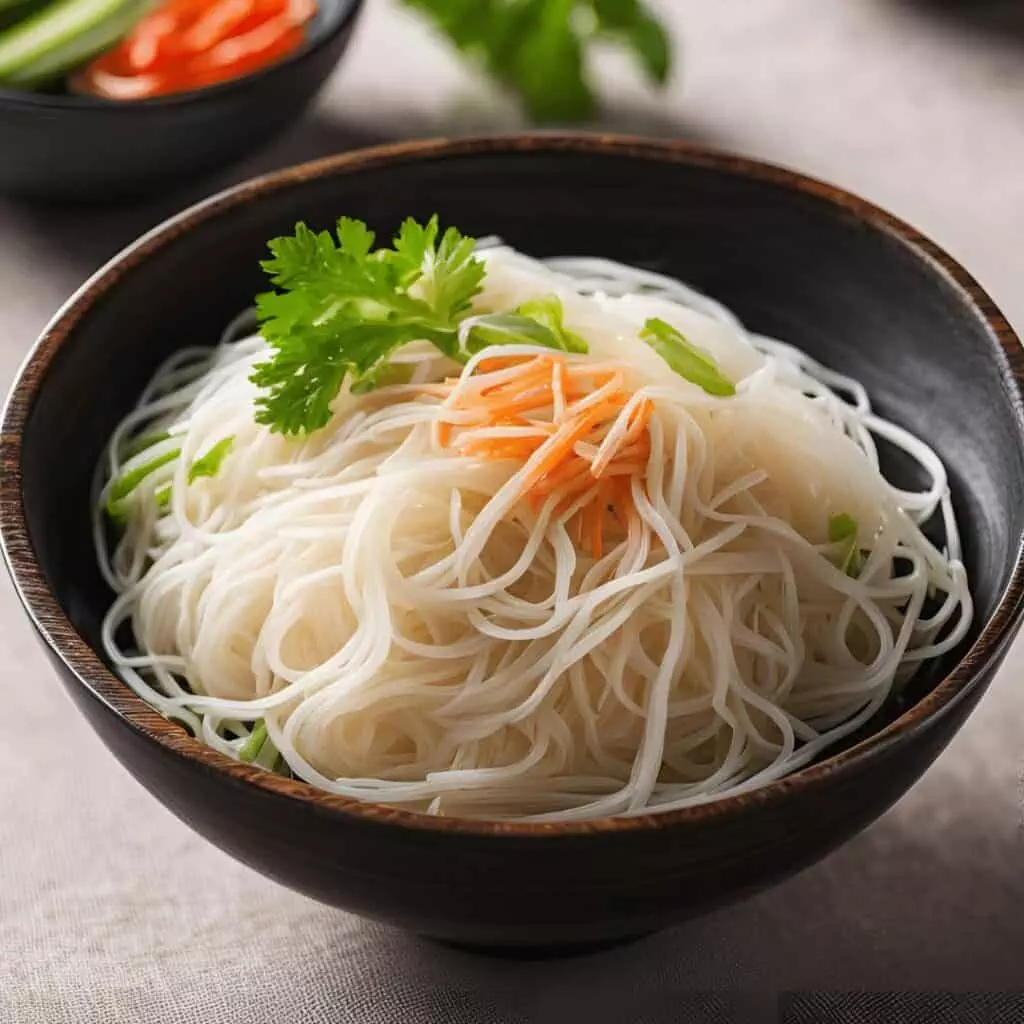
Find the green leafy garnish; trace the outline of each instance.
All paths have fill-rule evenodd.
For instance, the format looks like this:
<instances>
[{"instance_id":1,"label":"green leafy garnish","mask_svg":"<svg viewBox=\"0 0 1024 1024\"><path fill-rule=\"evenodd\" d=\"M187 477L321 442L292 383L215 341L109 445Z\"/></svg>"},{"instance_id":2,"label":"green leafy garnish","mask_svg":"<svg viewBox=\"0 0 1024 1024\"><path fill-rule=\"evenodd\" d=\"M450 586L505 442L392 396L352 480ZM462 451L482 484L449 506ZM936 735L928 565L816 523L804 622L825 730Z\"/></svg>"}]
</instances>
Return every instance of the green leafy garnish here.
<instances>
[{"instance_id":1,"label":"green leafy garnish","mask_svg":"<svg viewBox=\"0 0 1024 1024\"><path fill-rule=\"evenodd\" d=\"M596 102L587 67L588 50L594 43L609 42L623 47L632 54L653 85L664 85L671 71L671 48L666 30L641 0L405 0L408 5L424 13L457 49L480 62L484 70L517 94L531 117L538 121L574 121L589 118L596 112Z\"/></svg>"},{"instance_id":2,"label":"green leafy garnish","mask_svg":"<svg viewBox=\"0 0 1024 1024\"><path fill-rule=\"evenodd\" d=\"M385 362L380 364L378 368L364 375L356 382L351 385L352 392L357 394L371 391L379 387L383 387L408 384L412 380L414 368L412 364L390 363Z\"/></svg>"},{"instance_id":3,"label":"green leafy garnish","mask_svg":"<svg viewBox=\"0 0 1024 1024\"><path fill-rule=\"evenodd\" d=\"M837 560L837 566L841 571L854 578L859 576L863 566L863 559L858 542L858 523L850 514L842 513L830 517L828 525L828 539L830 543L842 545Z\"/></svg>"},{"instance_id":4,"label":"green leafy garnish","mask_svg":"<svg viewBox=\"0 0 1024 1024\"><path fill-rule=\"evenodd\" d=\"M127 460L155 445L171 438L172 435L167 431L155 433L138 435L128 442L123 453L123 457Z\"/></svg>"},{"instance_id":5,"label":"green leafy garnish","mask_svg":"<svg viewBox=\"0 0 1024 1024\"><path fill-rule=\"evenodd\" d=\"M598 31L603 35L628 47L652 83L656 85L665 85L671 72L671 43L664 26L637 0L594 0Z\"/></svg>"},{"instance_id":6,"label":"green leafy garnish","mask_svg":"<svg viewBox=\"0 0 1024 1024\"><path fill-rule=\"evenodd\" d=\"M232 449L234 442L234 434L222 439L215 444L201 457L193 462L189 469L188 476L188 484L192 483L197 479L204 477L214 477L218 473L223 462Z\"/></svg>"},{"instance_id":7,"label":"green leafy garnish","mask_svg":"<svg viewBox=\"0 0 1024 1024\"><path fill-rule=\"evenodd\" d=\"M251 379L263 392L257 399L257 421L285 434L311 433L328 423L332 404L347 377L356 391L373 387L390 354L413 340L426 339L452 358L459 356L458 323L467 315L473 297L479 292L486 268L475 255L475 241L450 227L441 235L436 215L423 225L407 219L390 249L373 249L375 236L362 221L340 218L336 239L327 231L317 233L300 223L292 235L269 242L272 257L261 264L278 290L258 296L256 306L261 332L274 351L269 361L256 365Z\"/></svg>"},{"instance_id":8,"label":"green leafy garnish","mask_svg":"<svg viewBox=\"0 0 1024 1024\"><path fill-rule=\"evenodd\" d=\"M169 483L162 486L155 491L154 497L158 508L162 509L168 507L171 501L172 489L171 484Z\"/></svg>"},{"instance_id":9,"label":"green leafy garnish","mask_svg":"<svg viewBox=\"0 0 1024 1024\"><path fill-rule=\"evenodd\" d=\"M522 303L516 311L520 315L531 318L549 329L557 340L557 347L564 351L584 354L588 352L588 347L583 338L565 328L563 321L563 306L556 295L547 295Z\"/></svg>"},{"instance_id":10,"label":"green leafy garnish","mask_svg":"<svg viewBox=\"0 0 1024 1024\"><path fill-rule=\"evenodd\" d=\"M466 345L467 353L472 354L492 345L515 344L534 345L567 352L586 353L589 347L582 338L565 328L562 321L563 312L560 300L552 295L525 303L510 313L484 315L474 319Z\"/></svg>"},{"instance_id":11,"label":"green leafy garnish","mask_svg":"<svg viewBox=\"0 0 1024 1024\"><path fill-rule=\"evenodd\" d=\"M661 319L652 318L647 320L640 334L641 339L657 352L674 372L703 389L707 393L717 396L731 396L735 394L735 385L722 375L715 361L704 352L692 344L676 329Z\"/></svg>"},{"instance_id":12,"label":"green leafy garnish","mask_svg":"<svg viewBox=\"0 0 1024 1024\"><path fill-rule=\"evenodd\" d=\"M180 454L180 448L173 448L124 473L113 481L106 500L106 510L109 517L116 521L123 521L127 514L126 499L141 483L148 476L163 466L177 459Z\"/></svg>"},{"instance_id":13,"label":"green leafy garnish","mask_svg":"<svg viewBox=\"0 0 1024 1024\"><path fill-rule=\"evenodd\" d=\"M249 736L239 750L239 757L242 761L251 762L258 757L268 737L268 733L265 720L261 718L255 724Z\"/></svg>"},{"instance_id":14,"label":"green leafy garnish","mask_svg":"<svg viewBox=\"0 0 1024 1024\"><path fill-rule=\"evenodd\" d=\"M467 338L466 348L469 353L473 354L493 345L533 345L551 348L558 348L557 340L550 330L542 324L530 318L514 313L484 315L475 320Z\"/></svg>"}]
</instances>

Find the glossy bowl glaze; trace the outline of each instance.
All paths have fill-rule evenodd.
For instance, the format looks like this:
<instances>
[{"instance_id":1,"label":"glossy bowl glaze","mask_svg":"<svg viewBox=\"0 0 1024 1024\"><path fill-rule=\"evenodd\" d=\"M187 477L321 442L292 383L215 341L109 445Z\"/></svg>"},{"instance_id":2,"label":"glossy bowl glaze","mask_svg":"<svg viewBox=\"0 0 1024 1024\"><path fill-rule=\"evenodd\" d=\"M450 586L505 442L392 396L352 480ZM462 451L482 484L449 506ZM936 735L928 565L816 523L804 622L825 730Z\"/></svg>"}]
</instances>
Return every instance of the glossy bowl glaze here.
<instances>
[{"instance_id":1,"label":"glossy bowl glaze","mask_svg":"<svg viewBox=\"0 0 1024 1024\"><path fill-rule=\"evenodd\" d=\"M363 0L319 0L319 11L309 27L305 44L284 60L241 78L191 92L140 101L116 102L80 95L31 93L0 89L0 192L30 198L112 202L210 171L252 152L298 119L339 61L349 41Z\"/></svg>"},{"instance_id":2,"label":"glossy bowl glaze","mask_svg":"<svg viewBox=\"0 0 1024 1024\"><path fill-rule=\"evenodd\" d=\"M191 827L254 868L319 900L448 941L486 947L559 947L616 940L671 924L761 889L813 863L875 819L910 787L953 736L987 686L1021 621L1024 518L1023 356L1005 320L966 272L918 232L864 201L786 170L693 147L608 137L542 136L404 144L354 153L274 174L214 197L149 233L94 276L52 320L19 374L3 423L0 529L12 576L68 691L103 740L134 776ZM97 651L101 617L111 599L95 568L89 529L88 483L104 442L160 361L179 345L215 342L223 325L260 290L265 239L290 230L298 218L324 228L344 212L388 233L408 214L422 219L435 211L470 234L496 233L531 254L602 254L680 276L730 304L752 327L798 344L819 360L864 381L879 410L934 444L949 470L977 611L973 629L960 649L930 666L863 731L820 762L757 792L659 816L565 824L516 824L433 818L337 797L224 758L153 712L112 674Z\"/></svg>"}]
</instances>

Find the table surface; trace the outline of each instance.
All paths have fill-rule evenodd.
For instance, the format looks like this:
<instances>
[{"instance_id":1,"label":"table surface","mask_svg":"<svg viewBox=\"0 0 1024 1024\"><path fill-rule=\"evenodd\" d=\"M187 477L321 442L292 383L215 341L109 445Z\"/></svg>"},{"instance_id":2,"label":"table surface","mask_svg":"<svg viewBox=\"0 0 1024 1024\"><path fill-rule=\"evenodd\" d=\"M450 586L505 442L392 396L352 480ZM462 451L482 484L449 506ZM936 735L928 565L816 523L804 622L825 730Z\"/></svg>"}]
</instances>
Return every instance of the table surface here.
<instances>
[{"instance_id":1,"label":"table surface","mask_svg":"<svg viewBox=\"0 0 1024 1024\"><path fill-rule=\"evenodd\" d=\"M917 787L878 823L824 862L758 898L638 944L594 957L542 965L488 961L446 950L313 903L258 876L192 834L137 785L102 748L59 689L4 576L0 584L0 824L0 1019L18 1024L127 1020L173 1022L396 1022L672 1021L697 1018L694 1002L713 992L766 1008L784 989L1005 990L1020 987L1020 954L1024 944L1023 702L1018 683L1024 652L1019 644L973 718ZM968 4L969 17L936 0L758 0L757 4L662 0L661 8L674 24L681 63L670 91L653 99L618 62L605 68L612 98L605 125L644 134L688 138L786 163L859 192L922 228L970 268L1018 326L1024 326L1021 239L1024 235L1024 14L1012 2ZM0 201L0 383L6 385L45 320L88 273L143 230L194 198L259 171L376 140L517 127L516 115L458 64L418 21L384 0L373 0L347 59L308 118L262 155L225 174L147 203L111 211L31 207Z\"/></svg>"}]
</instances>

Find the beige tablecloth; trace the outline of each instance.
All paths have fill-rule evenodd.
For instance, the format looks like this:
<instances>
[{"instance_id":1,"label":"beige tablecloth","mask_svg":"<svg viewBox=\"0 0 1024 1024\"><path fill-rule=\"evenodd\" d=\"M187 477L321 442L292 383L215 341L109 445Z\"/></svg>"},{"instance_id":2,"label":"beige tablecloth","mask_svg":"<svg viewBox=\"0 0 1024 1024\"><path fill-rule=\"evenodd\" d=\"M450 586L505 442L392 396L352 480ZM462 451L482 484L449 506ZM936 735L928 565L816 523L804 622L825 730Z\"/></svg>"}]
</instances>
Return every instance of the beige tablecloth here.
<instances>
[{"instance_id":1,"label":"beige tablecloth","mask_svg":"<svg viewBox=\"0 0 1024 1024\"><path fill-rule=\"evenodd\" d=\"M458 954L315 904L250 872L194 835L144 792L107 754L62 694L4 577L0 595L0 1022L17 1024L99 1024L107 1021L404 1024L594 1021L772 1020L779 993L789 990L1006 990L1023 986L1024 882L1021 646L1017 647L977 713L929 774L891 813L824 863L759 898L625 949L549 965L494 962ZM608 68L614 127L696 139L789 163L857 190L922 227L968 265L1020 327L1024 322L1024 60L1024 15L1019 4L964 3L963 21L938 2L899 0L663 0L682 53L681 71L670 94L653 102L617 62ZM515 116L488 98L417 21L383 0L371 0L352 52L309 119L268 152L226 176L120 211L42 209L0 202L0 379L5 384L49 314L91 270L139 232L198 195L259 170L381 138L514 127ZM905 1000L915 1019L997 1020L960 1011L940 1019L938 1007ZM870 1006L843 1018L819 1002L796 1020L873 1019Z\"/></svg>"}]
</instances>

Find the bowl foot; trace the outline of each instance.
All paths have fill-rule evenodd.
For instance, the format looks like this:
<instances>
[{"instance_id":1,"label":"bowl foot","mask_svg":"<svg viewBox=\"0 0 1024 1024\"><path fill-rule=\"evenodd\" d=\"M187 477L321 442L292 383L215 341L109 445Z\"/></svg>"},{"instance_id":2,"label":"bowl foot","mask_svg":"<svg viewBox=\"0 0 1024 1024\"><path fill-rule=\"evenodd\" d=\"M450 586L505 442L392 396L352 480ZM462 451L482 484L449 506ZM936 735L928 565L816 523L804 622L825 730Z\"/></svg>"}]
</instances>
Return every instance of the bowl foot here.
<instances>
[{"instance_id":1,"label":"bowl foot","mask_svg":"<svg viewBox=\"0 0 1024 1024\"><path fill-rule=\"evenodd\" d=\"M655 933L654 931L646 931L616 938L580 942L530 945L491 945L436 938L427 936L428 941L463 952L496 958L527 961L546 960L589 955L637 942Z\"/></svg>"}]
</instances>

